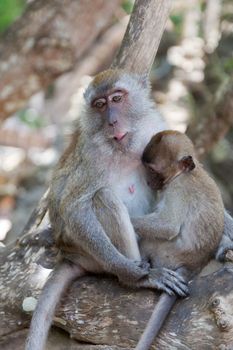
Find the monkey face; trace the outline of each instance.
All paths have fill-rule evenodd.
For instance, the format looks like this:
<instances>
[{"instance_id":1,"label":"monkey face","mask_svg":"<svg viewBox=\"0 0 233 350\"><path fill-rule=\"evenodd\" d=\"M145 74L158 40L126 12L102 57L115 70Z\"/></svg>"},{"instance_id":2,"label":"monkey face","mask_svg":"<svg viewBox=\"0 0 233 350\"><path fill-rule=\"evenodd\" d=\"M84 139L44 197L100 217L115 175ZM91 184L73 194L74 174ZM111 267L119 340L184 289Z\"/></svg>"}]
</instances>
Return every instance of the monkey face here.
<instances>
[{"instance_id":1,"label":"monkey face","mask_svg":"<svg viewBox=\"0 0 233 350\"><path fill-rule=\"evenodd\" d=\"M133 136L145 127L145 109L148 115L148 104L150 104L148 97L148 87L146 88L138 76L131 74L118 70L108 70L97 75L86 91L84 95L86 101L87 117L91 123L91 129L94 135L95 134L99 133L99 135L104 136L105 140L114 147L125 149L129 149L131 146L136 148L135 144L139 141ZM139 122L144 119L144 125Z\"/></svg>"},{"instance_id":2,"label":"monkey face","mask_svg":"<svg viewBox=\"0 0 233 350\"><path fill-rule=\"evenodd\" d=\"M195 164L192 157L189 153L194 154L194 149L192 143L185 135L176 131L165 131L157 134L153 137L143 152L142 161L147 171L147 177L149 186L156 190L160 190L178 176L182 173L189 172L195 168Z\"/></svg>"},{"instance_id":3,"label":"monkey face","mask_svg":"<svg viewBox=\"0 0 233 350\"><path fill-rule=\"evenodd\" d=\"M127 115L128 104L128 91L121 89L111 89L100 96L96 97L91 103L92 108L100 117L104 124L105 129L110 139L115 142L119 144L127 144L128 135L130 131L127 119L125 119L125 115Z\"/></svg>"},{"instance_id":4,"label":"monkey face","mask_svg":"<svg viewBox=\"0 0 233 350\"><path fill-rule=\"evenodd\" d=\"M165 178L163 174L155 171L151 165L152 164L145 164L146 171L146 175L147 183L150 188L155 191L162 190L162 189L164 186Z\"/></svg>"}]
</instances>

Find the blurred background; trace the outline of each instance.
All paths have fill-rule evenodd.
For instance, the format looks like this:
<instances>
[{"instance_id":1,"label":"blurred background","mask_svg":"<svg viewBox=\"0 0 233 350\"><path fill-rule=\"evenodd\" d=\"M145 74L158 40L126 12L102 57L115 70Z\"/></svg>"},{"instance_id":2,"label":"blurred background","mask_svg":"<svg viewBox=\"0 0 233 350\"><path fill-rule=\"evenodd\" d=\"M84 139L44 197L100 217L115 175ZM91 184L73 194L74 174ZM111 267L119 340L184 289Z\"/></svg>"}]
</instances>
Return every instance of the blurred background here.
<instances>
[{"instance_id":1,"label":"blurred background","mask_svg":"<svg viewBox=\"0 0 233 350\"><path fill-rule=\"evenodd\" d=\"M83 91L91 76L108 67L121 43L134 1L107 0L85 1L63 0L48 1L42 0L0 0L0 239L1 245L6 245L20 235L31 213L49 184L52 169L65 145L72 128L72 122L78 117ZM233 213L233 106L232 98L233 54L233 0L175 0L151 73L152 96L161 112L172 128L188 132L196 144L199 156L203 159L205 166L216 180L221 190L226 207Z\"/></svg>"}]
</instances>

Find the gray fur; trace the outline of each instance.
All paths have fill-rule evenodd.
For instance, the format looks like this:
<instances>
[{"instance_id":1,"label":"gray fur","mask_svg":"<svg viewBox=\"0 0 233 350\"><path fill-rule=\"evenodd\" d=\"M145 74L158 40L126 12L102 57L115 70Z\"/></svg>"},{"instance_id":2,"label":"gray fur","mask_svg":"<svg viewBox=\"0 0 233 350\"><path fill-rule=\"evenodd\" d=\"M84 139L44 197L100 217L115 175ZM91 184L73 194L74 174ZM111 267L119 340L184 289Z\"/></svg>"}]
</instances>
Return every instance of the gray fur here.
<instances>
[{"instance_id":1,"label":"gray fur","mask_svg":"<svg viewBox=\"0 0 233 350\"><path fill-rule=\"evenodd\" d=\"M67 284L70 280L69 276L74 276L72 270L75 267L93 272L106 272L116 275L122 283L137 287L141 286L161 289L171 293L185 294L186 287L182 278L174 272L162 267L148 271L148 266L139 260L135 233L130 221L132 217L140 217L153 211L155 203L154 193L146 186L145 171L140 161L143 150L153 134L166 129L166 124L157 111L149 96L150 92L149 84L145 84L145 78L122 71L111 71L103 74L101 79L97 76L88 88L85 94L85 103L82 114L72 138L71 144L64 153L54 172L50 188L49 203L49 211L51 223L55 233L55 239L64 258L69 260L72 264L67 267L70 273L57 275L57 283L53 283L53 278L46 286L38 305L33 321L32 330L29 336L27 350L42 350L45 342L46 335L50 325L55 306ZM105 95L109 87L117 89L122 88L129 92L128 107L121 116L123 129L127 131L129 141L127 145L123 147L113 142L113 131L102 116L91 108L91 101L100 93ZM136 187L133 199L126 189L134 183ZM101 220L101 212L103 208L112 215L104 215ZM51 298L46 302L47 289L49 289ZM44 312L49 309L48 319ZM53 299L50 310L48 304ZM44 334L42 343L40 334Z\"/></svg>"},{"instance_id":2,"label":"gray fur","mask_svg":"<svg viewBox=\"0 0 233 350\"><path fill-rule=\"evenodd\" d=\"M70 145L61 158L54 172L50 187L49 202L49 212L51 224L54 231L54 237L63 257L70 262L70 269L76 267L92 272L106 272L116 275L122 283L135 287L140 286L140 279L143 286L163 289L172 292L172 282L175 286L183 288L183 282L179 277L165 269L153 270L149 276L148 264L141 262L135 233L128 215L142 215L150 211L154 202L154 193L148 189L144 176L144 169L140 162L142 151L153 134L165 128L165 124L149 98L150 89L146 90L137 76L130 76L122 72L118 72L119 80L111 79L111 73L106 86L105 81L99 84L91 84L85 95L86 101L83 113L74 132ZM50 325L55 306L67 284L68 273L64 275L59 274L57 278L61 288L57 292L57 283L48 282L40 300L33 320L28 342L27 350L42 350L45 342L45 338ZM119 116L122 130L127 131L127 145L122 145L113 140L114 131L100 113L95 112L91 105L91 100L100 89L105 94L104 88L109 85L113 88L122 88L128 91L128 102L124 114ZM114 225L98 218L99 211L104 209L112 214ZM133 183L137 186L133 201L128 188ZM50 309L45 299L47 295L47 288L50 293L49 303L53 300ZM170 287L165 286L164 281L170 281ZM34 329L36 324L38 328L38 332ZM43 333L43 341L40 340Z\"/></svg>"},{"instance_id":3,"label":"gray fur","mask_svg":"<svg viewBox=\"0 0 233 350\"><path fill-rule=\"evenodd\" d=\"M29 335L26 344L25 350L39 350L44 349L50 325L52 321L56 306L60 299L64 291L68 286L74 278L81 277L85 271L76 266L72 266L69 264L63 262L63 264L57 266L57 267L52 273L43 290L38 302L32 318Z\"/></svg>"}]
</instances>

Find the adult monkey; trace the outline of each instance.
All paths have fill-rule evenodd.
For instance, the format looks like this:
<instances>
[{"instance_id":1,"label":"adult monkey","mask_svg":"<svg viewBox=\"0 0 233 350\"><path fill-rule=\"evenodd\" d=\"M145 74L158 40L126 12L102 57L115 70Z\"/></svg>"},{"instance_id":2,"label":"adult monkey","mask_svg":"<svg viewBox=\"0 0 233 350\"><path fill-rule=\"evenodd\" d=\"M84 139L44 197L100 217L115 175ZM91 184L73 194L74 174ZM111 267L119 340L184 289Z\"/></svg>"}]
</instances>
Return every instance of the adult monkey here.
<instances>
[{"instance_id":1,"label":"adult monkey","mask_svg":"<svg viewBox=\"0 0 233 350\"><path fill-rule=\"evenodd\" d=\"M121 67L125 67L130 72L135 71L146 76L149 71L159 44L170 9L171 5L171 0L145 0L136 0L129 24L124 38L123 43L118 55L112 66ZM80 267L74 266L72 271L69 265L62 264L63 267L58 270L53 278L57 294L57 301L69 281L79 274L80 275L85 272ZM35 315L41 312L42 318L34 316L34 325L31 329L27 349L40 349L43 345L38 345L41 340L40 328L44 321L44 316L45 309L43 305L39 304ZM128 275L132 281L146 273L141 268L131 261L128 261ZM44 292L48 299L46 306L50 305L48 312L51 318L46 320L51 324L55 303L54 296L48 292L46 294L46 287ZM133 231L133 234L128 234L135 248L137 245L134 235L134 231L129 220L127 211L124 205L121 205L121 209L128 223L128 232ZM138 144L141 154L144 147L154 132L164 129L159 127L154 119L155 127L150 127L148 138L140 145ZM77 159L69 153L76 145L75 134L69 149L62 159L71 163ZM57 206L66 210L64 206L56 196L52 199L54 191L52 190L50 194L50 203L53 202L52 207ZM86 200L90 194L88 187L84 183L80 183L77 188L87 194ZM61 177L61 183L70 173L70 169L66 169ZM100 251L105 251L109 246L109 241L107 247L103 243L103 239L99 245ZM116 266L109 266L109 260L105 264L108 271L112 270L113 274ZM59 214L56 210L52 210L51 215L55 221ZM68 278L61 283L62 276L67 275L68 270L70 278ZM86 146L92 142L93 136L94 135L90 134ZM92 174L92 178L88 177L91 182L95 176L97 179L100 173ZM119 278L120 272L119 263L114 262L117 267L117 271ZM98 156L91 159L93 165L99 158ZM126 270L124 265L121 261L121 268L122 272ZM60 191L64 192L62 187L58 186L57 195ZM90 175L90 167L86 168L87 173L85 176ZM81 134L80 144L85 143ZM63 244L64 238L62 236L59 243ZM75 187L72 190L72 196L75 195ZM119 181L119 176L115 174L116 181ZM88 213L84 208L83 217ZM75 207L70 215L75 215ZM138 260L139 253L134 249ZM136 159L134 165L131 170L136 168ZM127 159L125 164L132 164ZM142 79L139 90L140 92L143 81ZM140 185L136 190L138 196ZM149 205L148 198L144 204ZM70 226L72 219L66 223ZM119 252L115 251L114 254L119 256ZM120 133L115 137L121 138ZM68 248L67 240L65 240L66 247ZM92 256L96 254L95 248ZM57 181L53 184L56 188ZM137 159L141 159L139 153ZM126 275L122 278L127 280ZM136 178L140 174L137 172ZM78 180L74 176L74 181ZM63 181L63 186L67 183ZM110 248L109 252L114 251ZM98 194L96 198L98 201ZM127 140L121 140L124 142ZM104 241L106 243L106 238Z\"/></svg>"},{"instance_id":2,"label":"adult monkey","mask_svg":"<svg viewBox=\"0 0 233 350\"><path fill-rule=\"evenodd\" d=\"M38 350L43 349L54 312L55 307L68 283L74 278L82 276L87 272L106 272L116 275L120 281L126 285L140 287L149 287L163 290L171 294L175 292L181 295L187 294L187 288L180 276L174 272L161 267L150 271L148 276L148 268L141 262L136 235L130 220L130 216L140 216L150 212L154 202L154 194L147 184L141 159L142 152L153 134L165 128L165 124L158 113L149 97L150 90L145 77L119 70L109 70L97 75L85 92L85 110L82 114L70 145L55 169L50 189L49 200L49 214L54 233L56 243L62 252L63 260L46 284L33 316L27 346L27 350Z\"/></svg>"}]
</instances>

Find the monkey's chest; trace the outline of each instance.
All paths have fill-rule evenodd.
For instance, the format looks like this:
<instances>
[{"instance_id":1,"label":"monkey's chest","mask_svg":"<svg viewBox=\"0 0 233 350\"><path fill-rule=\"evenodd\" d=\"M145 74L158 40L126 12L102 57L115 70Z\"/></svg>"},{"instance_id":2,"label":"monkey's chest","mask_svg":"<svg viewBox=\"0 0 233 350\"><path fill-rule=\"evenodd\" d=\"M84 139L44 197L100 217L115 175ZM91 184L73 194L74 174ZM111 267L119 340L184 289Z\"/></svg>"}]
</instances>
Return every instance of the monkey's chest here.
<instances>
[{"instance_id":1,"label":"monkey's chest","mask_svg":"<svg viewBox=\"0 0 233 350\"><path fill-rule=\"evenodd\" d=\"M153 209L155 201L154 195L148 186L145 179L144 173L142 169L137 169L137 171L133 171L127 174L123 173L116 179L113 178L111 184L115 193L123 202L126 206L129 212L130 217L137 217L151 212Z\"/></svg>"}]
</instances>

